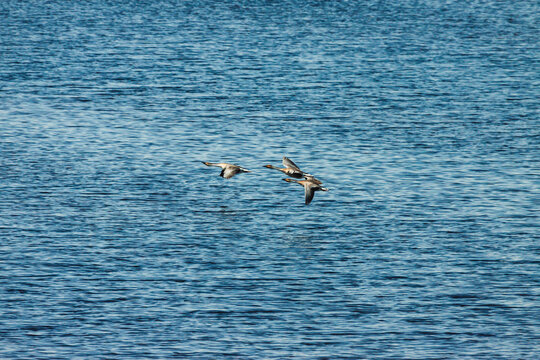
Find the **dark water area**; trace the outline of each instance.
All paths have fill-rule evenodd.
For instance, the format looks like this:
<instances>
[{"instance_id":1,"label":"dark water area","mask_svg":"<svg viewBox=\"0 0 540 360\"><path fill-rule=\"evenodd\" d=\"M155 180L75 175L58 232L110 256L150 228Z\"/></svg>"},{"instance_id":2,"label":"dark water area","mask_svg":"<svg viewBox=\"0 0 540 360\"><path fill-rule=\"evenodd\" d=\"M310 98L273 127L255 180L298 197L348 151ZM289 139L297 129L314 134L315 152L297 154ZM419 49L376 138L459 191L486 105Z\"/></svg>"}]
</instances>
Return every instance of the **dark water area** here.
<instances>
[{"instance_id":1,"label":"dark water area","mask_svg":"<svg viewBox=\"0 0 540 360\"><path fill-rule=\"evenodd\" d=\"M540 168L538 1L173 1L125 2L97 1L0 1L0 359L289 359L538 359L540 352L540 248L539 244ZM323 181L329 192L317 192L312 203L305 207L302 187L282 181L285 175L262 165L279 165L284 154ZM219 169L204 166L200 161L236 163L253 171L228 180L218 177Z\"/></svg>"}]
</instances>

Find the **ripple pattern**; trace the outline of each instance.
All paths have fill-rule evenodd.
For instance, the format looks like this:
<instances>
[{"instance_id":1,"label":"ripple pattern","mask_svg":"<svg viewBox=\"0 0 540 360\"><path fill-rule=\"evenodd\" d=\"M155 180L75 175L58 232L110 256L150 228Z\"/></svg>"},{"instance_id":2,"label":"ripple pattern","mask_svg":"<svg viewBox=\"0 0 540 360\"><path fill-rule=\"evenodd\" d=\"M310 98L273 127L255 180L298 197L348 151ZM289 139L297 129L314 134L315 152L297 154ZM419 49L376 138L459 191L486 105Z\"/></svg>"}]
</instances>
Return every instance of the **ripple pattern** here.
<instances>
[{"instance_id":1,"label":"ripple pattern","mask_svg":"<svg viewBox=\"0 0 540 360\"><path fill-rule=\"evenodd\" d=\"M139 1L0 1L0 289L0 358L11 359L485 359L537 359L540 353L539 260L539 171L540 167L538 7L535 2L385 1ZM323 181L330 191L317 193L311 205L303 206L303 189L281 181L284 175L261 166L278 163L284 154ZM236 163L254 171L225 181L199 161Z\"/></svg>"}]
</instances>

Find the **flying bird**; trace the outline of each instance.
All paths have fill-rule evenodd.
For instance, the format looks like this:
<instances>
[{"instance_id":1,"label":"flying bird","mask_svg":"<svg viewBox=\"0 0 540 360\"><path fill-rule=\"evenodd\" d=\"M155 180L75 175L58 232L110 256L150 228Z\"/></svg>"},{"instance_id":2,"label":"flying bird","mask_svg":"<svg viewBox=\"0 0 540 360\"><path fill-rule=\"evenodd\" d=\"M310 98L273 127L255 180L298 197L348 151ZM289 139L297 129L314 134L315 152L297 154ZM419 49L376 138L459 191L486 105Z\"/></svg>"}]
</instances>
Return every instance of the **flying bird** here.
<instances>
[{"instance_id":1,"label":"flying bird","mask_svg":"<svg viewBox=\"0 0 540 360\"><path fill-rule=\"evenodd\" d=\"M308 179L308 177L312 179L312 181L322 183L311 175L302 171L293 161L288 158L284 156L282 161L284 168L280 168L272 165L264 165L264 167L274 169L280 171L289 176L295 178L304 178Z\"/></svg>"},{"instance_id":2,"label":"flying bird","mask_svg":"<svg viewBox=\"0 0 540 360\"><path fill-rule=\"evenodd\" d=\"M328 191L328 189L321 186L321 182L317 180L317 182L310 180L296 180L285 178L287 179L283 179L284 181L289 182L295 182L303 186L305 191L305 204L308 206L313 199L315 191Z\"/></svg>"},{"instance_id":3,"label":"flying bird","mask_svg":"<svg viewBox=\"0 0 540 360\"><path fill-rule=\"evenodd\" d=\"M222 170L220 174L220 176L226 179L229 179L235 175L241 173L243 173L252 172L248 170L239 166L227 163L219 163L201 162L204 164L208 166L213 166L220 167Z\"/></svg>"}]
</instances>

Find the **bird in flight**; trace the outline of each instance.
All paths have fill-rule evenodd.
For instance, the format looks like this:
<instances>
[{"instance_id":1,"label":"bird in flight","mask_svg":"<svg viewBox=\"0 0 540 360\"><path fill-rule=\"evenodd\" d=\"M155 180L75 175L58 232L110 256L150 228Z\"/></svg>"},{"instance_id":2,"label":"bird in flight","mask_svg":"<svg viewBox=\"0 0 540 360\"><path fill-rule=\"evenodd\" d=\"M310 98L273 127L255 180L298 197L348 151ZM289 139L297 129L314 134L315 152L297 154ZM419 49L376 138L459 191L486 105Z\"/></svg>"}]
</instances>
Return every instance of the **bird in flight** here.
<instances>
[{"instance_id":1,"label":"bird in flight","mask_svg":"<svg viewBox=\"0 0 540 360\"><path fill-rule=\"evenodd\" d=\"M294 182L299 184L303 186L305 191L305 204L308 206L313 199L315 191L326 191L330 190L321 186L322 183L320 181L314 182L316 181L305 179L307 180L296 180L287 178L282 180L289 182Z\"/></svg>"},{"instance_id":2,"label":"bird in flight","mask_svg":"<svg viewBox=\"0 0 540 360\"><path fill-rule=\"evenodd\" d=\"M208 166L213 166L220 167L222 170L220 174L220 176L226 179L230 179L231 178L235 175L241 173L246 173L251 172L251 171L237 165L235 165L227 163L221 163L201 162Z\"/></svg>"},{"instance_id":3,"label":"bird in flight","mask_svg":"<svg viewBox=\"0 0 540 360\"><path fill-rule=\"evenodd\" d=\"M263 167L274 169L282 172L287 175L291 177L300 179L301 178L305 178L318 183L321 184L321 182L310 174L303 172L293 161L288 158L284 156L282 162L284 168L280 168L272 165L266 165Z\"/></svg>"}]
</instances>

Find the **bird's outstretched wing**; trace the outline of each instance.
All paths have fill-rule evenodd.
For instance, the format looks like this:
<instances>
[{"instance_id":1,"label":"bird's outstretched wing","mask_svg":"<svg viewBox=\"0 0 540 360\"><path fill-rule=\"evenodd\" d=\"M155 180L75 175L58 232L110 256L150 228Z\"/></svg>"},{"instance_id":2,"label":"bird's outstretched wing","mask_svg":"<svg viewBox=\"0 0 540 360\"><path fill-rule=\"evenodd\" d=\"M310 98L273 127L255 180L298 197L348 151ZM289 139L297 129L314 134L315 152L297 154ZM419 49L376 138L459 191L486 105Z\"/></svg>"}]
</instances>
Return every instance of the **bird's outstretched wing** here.
<instances>
[{"instance_id":1,"label":"bird's outstretched wing","mask_svg":"<svg viewBox=\"0 0 540 360\"><path fill-rule=\"evenodd\" d=\"M305 204L308 205L313 199L315 191L313 190L313 186L308 185L304 185L305 193Z\"/></svg>"},{"instance_id":2,"label":"bird's outstretched wing","mask_svg":"<svg viewBox=\"0 0 540 360\"><path fill-rule=\"evenodd\" d=\"M291 160L288 158L284 156L283 159L282 164L287 168L291 168L300 171L299 167Z\"/></svg>"}]
</instances>

